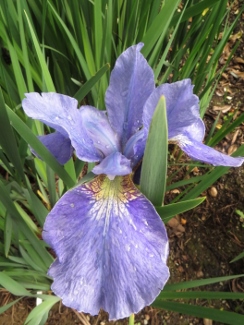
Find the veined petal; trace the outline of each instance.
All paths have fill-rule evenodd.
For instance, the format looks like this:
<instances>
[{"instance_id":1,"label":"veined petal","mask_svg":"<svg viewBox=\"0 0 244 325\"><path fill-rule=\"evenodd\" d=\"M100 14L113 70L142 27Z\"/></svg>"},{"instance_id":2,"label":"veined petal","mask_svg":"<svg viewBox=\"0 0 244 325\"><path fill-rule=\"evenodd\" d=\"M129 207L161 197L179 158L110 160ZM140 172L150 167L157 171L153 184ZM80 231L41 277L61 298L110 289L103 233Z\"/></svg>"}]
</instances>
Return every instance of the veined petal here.
<instances>
[{"instance_id":1,"label":"veined petal","mask_svg":"<svg viewBox=\"0 0 244 325\"><path fill-rule=\"evenodd\" d=\"M164 225L152 205L139 191L133 184L129 176L123 177L117 177L112 181L100 175L90 182L77 187L69 191L61 198L47 217L44 227L43 237L57 253L57 259L50 267L49 274L54 280L52 288L55 294L62 298L64 304L79 311L87 312L93 315L98 314L101 308L108 312L110 319L118 319L126 317L132 313L136 313L154 300L164 286L170 275L166 263L168 252L168 239Z\"/></svg>"},{"instance_id":2,"label":"veined petal","mask_svg":"<svg viewBox=\"0 0 244 325\"><path fill-rule=\"evenodd\" d=\"M39 139L47 148L53 155L61 165L64 165L71 157L73 153L73 148L71 144L71 142L69 138L64 136L59 132L55 132L47 135L39 136L38 137ZM34 150L30 150L37 156L38 156Z\"/></svg>"},{"instance_id":3,"label":"veined petal","mask_svg":"<svg viewBox=\"0 0 244 325\"><path fill-rule=\"evenodd\" d=\"M55 93L42 93L42 95L35 93L27 93L25 98L22 103L23 108L26 114L33 119L37 119L50 126L65 136L69 136L73 147L75 148L77 155L80 159L90 162L99 161L103 158L103 154L94 146L93 140L89 138L86 128L83 125L80 110L77 109L78 101L68 96Z\"/></svg>"},{"instance_id":4,"label":"veined petal","mask_svg":"<svg viewBox=\"0 0 244 325\"><path fill-rule=\"evenodd\" d=\"M30 117L41 121L54 129L58 131L65 136L69 135L63 125L66 122L68 122L68 117L71 111L71 115L76 114L77 106L77 101L71 97L59 94L53 93L43 93L41 94L33 92L31 93L25 93L26 98L24 98L22 102L22 106L26 114ZM59 122L61 118L61 123Z\"/></svg>"},{"instance_id":5,"label":"veined petal","mask_svg":"<svg viewBox=\"0 0 244 325\"><path fill-rule=\"evenodd\" d=\"M109 120L113 128L119 135L123 147L127 141L142 125L142 116L144 103L155 88L154 83L154 76L153 71L140 51L143 45L144 44L140 43L139 44L132 46L122 53L117 60L114 68L111 74L109 87L106 92L105 101Z\"/></svg>"},{"instance_id":6,"label":"veined petal","mask_svg":"<svg viewBox=\"0 0 244 325\"><path fill-rule=\"evenodd\" d=\"M180 147L186 154L192 158L192 159L197 160L214 165L215 166L223 166L238 167L242 165L244 161L244 158L240 157L232 157L224 154L190 137L185 134L177 137L173 139L172 140L177 142Z\"/></svg>"},{"instance_id":7,"label":"veined petal","mask_svg":"<svg viewBox=\"0 0 244 325\"><path fill-rule=\"evenodd\" d=\"M199 113L199 106L198 104L199 100L197 96L193 94L193 87L190 79L184 79L184 80L169 84L164 84L155 89L151 96L148 99L144 107L143 117L144 127L145 132L148 133L152 117L155 109L158 103L160 96L164 96L166 100L167 115L168 127L168 137L169 139L173 138L182 133L186 131L194 135L194 138L198 141L202 141L204 136L205 131L205 127Z\"/></svg>"},{"instance_id":8,"label":"veined petal","mask_svg":"<svg viewBox=\"0 0 244 325\"><path fill-rule=\"evenodd\" d=\"M131 161L129 160L119 152L114 152L102 160L100 164L94 167L92 171L93 173L98 175L101 174L106 174L111 180L115 178L115 176L122 176L130 174L132 171L131 165Z\"/></svg>"},{"instance_id":9,"label":"veined petal","mask_svg":"<svg viewBox=\"0 0 244 325\"><path fill-rule=\"evenodd\" d=\"M124 150L124 154L127 158L131 160L131 166L132 168L136 166L142 158L144 153L147 137L146 138L145 133L143 129L141 129L133 135L131 137L127 142Z\"/></svg>"},{"instance_id":10,"label":"veined petal","mask_svg":"<svg viewBox=\"0 0 244 325\"><path fill-rule=\"evenodd\" d=\"M79 111L80 111L82 124L81 125L86 131L88 136L93 142L98 151L102 153L104 158L115 151L120 151L120 146L117 134L112 129L108 120L106 113L95 108L90 106L82 106Z\"/></svg>"}]
</instances>

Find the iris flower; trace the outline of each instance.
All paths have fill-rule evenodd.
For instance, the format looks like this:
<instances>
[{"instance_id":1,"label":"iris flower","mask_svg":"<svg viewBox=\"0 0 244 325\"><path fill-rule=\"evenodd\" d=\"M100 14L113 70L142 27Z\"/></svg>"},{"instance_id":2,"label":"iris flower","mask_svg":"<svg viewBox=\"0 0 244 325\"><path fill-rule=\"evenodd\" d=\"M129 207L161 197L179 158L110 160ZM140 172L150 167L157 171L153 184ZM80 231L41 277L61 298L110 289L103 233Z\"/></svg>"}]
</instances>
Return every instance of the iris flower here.
<instances>
[{"instance_id":1,"label":"iris flower","mask_svg":"<svg viewBox=\"0 0 244 325\"><path fill-rule=\"evenodd\" d=\"M110 83L105 96L106 111L101 111L91 106L82 106L77 110L77 101L70 97L55 93L28 93L23 101L23 108L27 115L52 127L56 132L40 139L61 163L65 163L71 156L74 149L78 158L84 161L97 163L92 172L97 175L92 181L75 187L64 194L48 215L44 225L43 238L55 251L57 256L48 273L53 279L52 289L57 296L61 297L65 305L93 315L98 314L101 308L108 312L110 319L118 319L126 317L141 310L145 306L151 304L163 288L169 277L169 271L166 263L168 255L168 240L165 227L154 207L132 182L132 171L143 157L151 120L159 99L162 95L166 98L169 139L175 142L192 158L216 165L233 166L240 166L244 159L229 157L203 144L204 126L199 114L198 97L193 94L193 87L189 79L169 84L163 84L155 89L153 72L140 51L144 44L140 43L129 48L120 55L111 74Z\"/></svg>"}]
</instances>

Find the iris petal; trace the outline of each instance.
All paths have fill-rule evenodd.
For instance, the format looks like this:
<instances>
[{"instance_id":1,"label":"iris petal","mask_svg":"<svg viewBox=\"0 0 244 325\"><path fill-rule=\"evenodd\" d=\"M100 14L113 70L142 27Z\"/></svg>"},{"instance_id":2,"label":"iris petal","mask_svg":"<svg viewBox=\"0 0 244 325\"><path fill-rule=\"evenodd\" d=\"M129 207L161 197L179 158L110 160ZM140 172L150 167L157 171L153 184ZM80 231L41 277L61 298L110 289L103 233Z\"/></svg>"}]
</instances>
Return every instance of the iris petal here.
<instances>
[{"instance_id":1,"label":"iris petal","mask_svg":"<svg viewBox=\"0 0 244 325\"><path fill-rule=\"evenodd\" d=\"M164 84L155 89L145 104L143 114L144 132L146 137L148 134L150 125L153 114L159 100L162 95L166 98L168 128L168 136L170 141L177 142L183 151L193 159L198 160L217 166L231 166L235 167L239 166L244 162L244 158L238 157L236 158L228 156L219 152L214 149L203 144L202 141L204 137L205 129L204 123L200 116L198 104L199 100L197 96L193 94L193 87L190 79L184 79L184 80L169 84Z\"/></svg>"},{"instance_id":2,"label":"iris petal","mask_svg":"<svg viewBox=\"0 0 244 325\"><path fill-rule=\"evenodd\" d=\"M193 139L185 133L184 135L180 135L172 140L176 141L183 151L192 158L192 159L197 160L214 165L215 166L226 166L237 167L241 166L244 161L244 158L240 157L232 157L222 153L200 142Z\"/></svg>"},{"instance_id":3,"label":"iris petal","mask_svg":"<svg viewBox=\"0 0 244 325\"><path fill-rule=\"evenodd\" d=\"M101 308L108 312L110 319L124 318L150 304L160 292L169 277L169 273L166 261L168 254L168 241L165 228L160 218L152 205L138 190L133 184L129 176L123 177L116 177L112 182L104 176L99 176L89 183L77 187L69 191L61 198L47 217L44 227L43 237L57 253L57 259L50 267L49 274L54 280L52 288L55 294L62 298L64 304L77 310L89 313L93 315L98 314Z\"/></svg>"},{"instance_id":4,"label":"iris petal","mask_svg":"<svg viewBox=\"0 0 244 325\"><path fill-rule=\"evenodd\" d=\"M131 164L132 168L136 166L142 158L144 153L147 137L146 138L145 133L143 129L141 129L132 136L127 142L124 150L124 154L127 158L131 160Z\"/></svg>"},{"instance_id":5,"label":"iris petal","mask_svg":"<svg viewBox=\"0 0 244 325\"><path fill-rule=\"evenodd\" d=\"M55 132L50 134L42 136L38 136L39 139L47 148L53 155L61 165L64 165L71 157L73 153L73 147L71 146L71 142L69 138L64 136L59 132ZM33 153L38 156L34 150L32 150Z\"/></svg>"},{"instance_id":6,"label":"iris petal","mask_svg":"<svg viewBox=\"0 0 244 325\"><path fill-rule=\"evenodd\" d=\"M154 76L153 71L143 56L140 52L143 45L144 44L140 43L138 45L132 46L123 52L117 60L113 71L111 72L110 83L105 96L105 101L109 120L113 128L119 135L123 147L128 140L142 125L142 116L144 104L151 93L154 89Z\"/></svg>"},{"instance_id":7,"label":"iris petal","mask_svg":"<svg viewBox=\"0 0 244 325\"><path fill-rule=\"evenodd\" d=\"M184 80L169 84L164 84L155 89L151 96L148 99L146 103L144 108L143 119L145 132L149 133L148 132L152 117L155 109L158 103L160 96L164 96L166 100L167 113L168 131L169 132L168 137L170 139L186 131L190 131L193 133L196 140L202 141L204 136L205 130L204 123L200 117L198 104L199 100L197 96L193 94L193 87L190 79L184 79Z\"/></svg>"},{"instance_id":8,"label":"iris petal","mask_svg":"<svg viewBox=\"0 0 244 325\"><path fill-rule=\"evenodd\" d=\"M25 98L22 103L23 108L26 114L31 118L39 120L55 129L65 136L69 136L73 147L75 148L77 155L80 159L90 162L94 162L99 161L103 158L103 154L94 146L93 140L89 138L86 128L83 125L81 114L77 107L78 101L68 96L55 93L42 93L42 95L35 93L27 93Z\"/></svg>"},{"instance_id":9,"label":"iris petal","mask_svg":"<svg viewBox=\"0 0 244 325\"><path fill-rule=\"evenodd\" d=\"M113 152L120 149L118 138L116 134L112 129L109 123L107 116L104 111L100 111L94 107L88 106L83 106L80 108L81 120L81 127L87 131L88 138L92 139L94 146L103 154L103 158L109 155Z\"/></svg>"},{"instance_id":10,"label":"iris petal","mask_svg":"<svg viewBox=\"0 0 244 325\"><path fill-rule=\"evenodd\" d=\"M106 174L110 179L114 179L115 176L122 176L130 174L132 171L131 165L131 161L129 160L119 152L114 152L108 156L103 159L101 163L93 168L92 172L98 175L101 174Z\"/></svg>"},{"instance_id":11,"label":"iris petal","mask_svg":"<svg viewBox=\"0 0 244 325\"><path fill-rule=\"evenodd\" d=\"M39 120L48 125L54 129L58 131L65 136L67 136L67 124L69 123L68 116L77 115L77 101L73 98L63 95L50 92L51 93L42 93L42 96L38 93L32 92L34 93L25 93L26 98L24 98L22 102L22 106L26 114L31 118Z\"/></svg>"},{"instance_id":12,"label":"iris petal","mask_svg":"<svg viewBox=\"0 0 244 325\"><path fill-rule=\"evenodd\" d=\"M169 133L168 138L170 139L174 137L178 134L181 134L183 130L186 131L190 131L194 133L194 138L199 141L202 141L204 137L205 129L204 123L200 117L199 109L199 100L197 96L193 94L193 86L190 79L186 79L170 84L164 84L159 87L159 90L166 99L167 113L168 127Z\"/></svg>"}]
</instances>

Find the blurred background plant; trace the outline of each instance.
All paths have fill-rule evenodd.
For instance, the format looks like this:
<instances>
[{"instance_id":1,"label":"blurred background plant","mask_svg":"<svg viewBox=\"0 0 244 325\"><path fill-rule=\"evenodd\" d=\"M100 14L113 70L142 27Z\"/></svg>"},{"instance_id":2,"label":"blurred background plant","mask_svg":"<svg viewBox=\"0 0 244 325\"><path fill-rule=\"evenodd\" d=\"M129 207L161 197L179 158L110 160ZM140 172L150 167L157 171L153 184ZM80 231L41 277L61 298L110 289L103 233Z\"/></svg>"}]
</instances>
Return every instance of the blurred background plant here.
<instances>
[{"instance_id":1,"label":"blurred background plant","mask_svg":"<svg viewBox=\"0 0 244 325\"><path fill-rule=\"evenodd\" d=\"M156 0L152 1L106 0L83 1L53 0L22 0L14 1L2 0L0 4L0 40L1 54L0 77L0 236L0 285L15 296L40 298L42 302L31 311L25 323L34 325L46 323L49 310L60 299L49 294L51 279L45 274L54 258L41 237L41 231L46 215L65 191L75 185L79 179L84 167L88 168L88 175L79 181L85 182L92 177L90 171L92 167L77 159L71 159L63 168L39 141L35 136L50 132L40 122L31 120L24 115L21 106L21 102L26 92L54 91L75 97L81 104L86 103L104 109L104 95L109 82L110 72L117 57L129 46L141 42L145 44L142 51L154 71L156 84L190 78L195 86L193 91L200 97L201 117L205 114L221 76L238 46L238 41L232 48L223 66L219 67L219 60L230 36L243 12L243 7L239 7L234 19L230 19L230 13L235 1L219 0ZM142 192L147 187L160 192L163 198L166 191L181 187L185 188L169 205L157 206L157 210L165 223L175 215L193 208L202 202L205 198L197 198L219 178L228 171L227 167L212 167L190 163L181 164L179 159L174 160L170 159L170 164L178 164L176 172L167 177L167 187L155 183L155 178L145 180L145 172L142 176ZM152 305L165 309L236 325L244 323L244 316L237 313L187 304L188 299L244 299L241 293L195 291L185 290L212 283L228 280L236 276L224 277L169 284ZM214 146L244 121L244 114L240 114L234 121L232 113L221 128L217 128L217 120L213 125L207 141L209 145ZM197 165L206 169L201 176L189 177L189 172L184 179L174 182L175 176L187 165L191 171ZM145 158L148 168L156 155L156 145ZM157 166L166 181L167 164L166 160ZM0 308L3 313L20 299L17 299ZM244 147L242 144L233 155L244 155ZM36 151L42 160L33 157L29 145ZM163 131L157 129L158 134Z\"/></svg>"}]
</instances>

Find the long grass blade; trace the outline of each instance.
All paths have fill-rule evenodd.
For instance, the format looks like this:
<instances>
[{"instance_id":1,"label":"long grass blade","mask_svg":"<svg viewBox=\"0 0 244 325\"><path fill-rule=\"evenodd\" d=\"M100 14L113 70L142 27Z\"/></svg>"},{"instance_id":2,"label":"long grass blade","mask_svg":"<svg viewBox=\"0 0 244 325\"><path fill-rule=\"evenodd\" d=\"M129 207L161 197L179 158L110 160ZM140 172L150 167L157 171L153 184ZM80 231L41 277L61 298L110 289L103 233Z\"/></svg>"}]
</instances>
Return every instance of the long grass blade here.
<instances>
[{"instance_id":1,"label":"long grass blade","mask_svg":"<svg viewBox=\"0 0 244 325\"><path fill-rule=\"evenodd\" d=\"M159 101L154 113L151 123L143 160L141 173L140 188L142 192L153 204L158 206L162 205L165 191L166 187L167 163L168 154L167 156L168 132L167 126L166 105L165 98L162 96Z\"/></svg>"},{"instance_id":2,"label":"long grass blade","mask_svg":"<svg viewBox=\"0 0 244 325\"><path fill-rule=\"evenodd\" d=\"M237 313L220 310L211 308L203 307L199 306L195 306L191 304L183 304L178 302L162 301L158 301L158 300L152 304L156 307L161 308L175 312L181 313L194 316L199 318L203 318L212 319L218 322L221 322L225 324L236 325L242 325L244 322L244 316Z\"/></svg>"}]
</instances>

